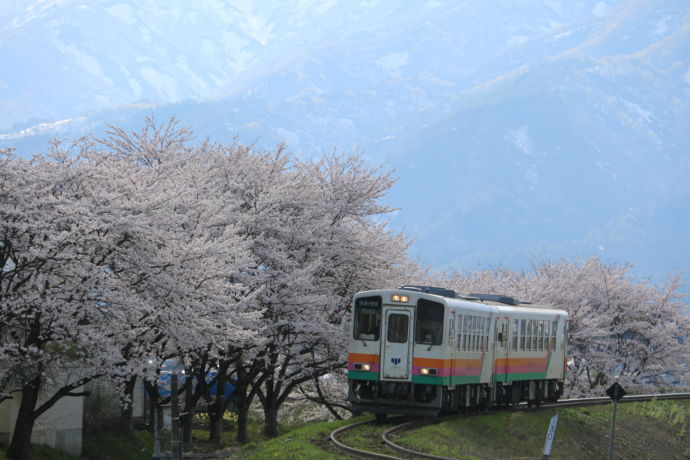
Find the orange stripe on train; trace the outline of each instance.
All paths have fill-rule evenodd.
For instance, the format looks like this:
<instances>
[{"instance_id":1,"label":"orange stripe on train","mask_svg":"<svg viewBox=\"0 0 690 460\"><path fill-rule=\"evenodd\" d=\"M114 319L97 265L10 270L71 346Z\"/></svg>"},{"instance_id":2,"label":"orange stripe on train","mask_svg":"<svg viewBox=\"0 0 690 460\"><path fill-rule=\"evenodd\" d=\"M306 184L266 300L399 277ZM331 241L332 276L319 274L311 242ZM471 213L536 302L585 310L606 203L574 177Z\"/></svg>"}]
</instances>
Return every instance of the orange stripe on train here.
<instances>
[{"instance_id":1,"label":"orange stripe on train","mask_svg":"<svg viewBox=\"0 0 690 460\"><path fill-rule=\"evenodd\" d=\"M496 359L494 365L498 367L499 366L504 366L508 365L513 366L519 366L542 365L547 365L547 358L500 358Z\"/></svg>"},{"instance_id":2,"label":"orange stripe on train","mask_svg":"<svg viewBox=\"0 0 690 460\"><path fill-rule=\"evenodd\" d=\"M351 362L376 363L379 363L379 355L375 354L350 353L349 353L348 357L348 361Z\"/></svg>"}]
</instances>

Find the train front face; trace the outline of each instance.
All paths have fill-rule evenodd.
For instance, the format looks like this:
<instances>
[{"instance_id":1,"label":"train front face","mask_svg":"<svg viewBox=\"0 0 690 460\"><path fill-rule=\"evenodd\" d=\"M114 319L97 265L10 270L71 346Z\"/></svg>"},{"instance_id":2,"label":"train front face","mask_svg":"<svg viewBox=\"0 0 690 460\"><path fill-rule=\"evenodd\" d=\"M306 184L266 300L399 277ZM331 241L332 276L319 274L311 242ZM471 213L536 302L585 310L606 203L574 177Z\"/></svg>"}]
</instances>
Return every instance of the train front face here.
<instances>
[{"instance_id":1,"label":"train front face","mask_svg":"<svg viewBox=\"0 0 690 460\"><path fill-rule=\"evenodd\" d=\"M389 414L437 415L442 406L443 369L425 367L427 361L443 358L446 351L443 341L446 306L441 297L403 290L365 291L354 296L354 308L348 360L348 373L349 385L348 400L355 409L378 414Z\"/></svg>"}]
</instances>

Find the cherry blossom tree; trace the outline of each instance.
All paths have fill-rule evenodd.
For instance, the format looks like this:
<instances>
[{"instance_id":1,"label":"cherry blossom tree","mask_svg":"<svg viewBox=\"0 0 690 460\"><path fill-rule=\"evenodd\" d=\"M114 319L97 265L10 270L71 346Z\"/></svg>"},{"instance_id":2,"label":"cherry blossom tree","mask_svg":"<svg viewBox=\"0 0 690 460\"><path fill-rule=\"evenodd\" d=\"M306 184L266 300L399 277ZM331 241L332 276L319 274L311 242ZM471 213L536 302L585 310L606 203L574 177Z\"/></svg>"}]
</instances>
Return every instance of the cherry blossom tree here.
<instances>
[{"instance_id":1,"label":"cherry blossom tree","mask_svg":"<svg viewBox=\"0 0 690 460\"><path fill-rule=\"evenodd\" d=\"M569 311L571 315L569 338L571 364L568 379L568 386L573 394L599 394L615 380L627 387L639 391L650 391L665 387L686 377L690 347L685 338L690 330L690 320L683 312L682 295L679 291L680 279L672 276L666 284L655 286L646 281L637 281L632 278L629 265L622 266L601 263L598 259L592 258L580 263L567 262L543 263L535 268L534 283L531 287L532 295Z\"/></svg>"},{"instance_id":2,"label":"cherry blossom tree","mask_svg":"<svg viewBox=\"0 0 690 460\"><path fill-rule=\"evenodd\" d=\"M461 293L486 292L507 294L519 299L552 306L566 310L570 314L568 358L570 363L566 386L572 396L585 395L599 395L615 380L635 391L650 391L680 383L687 383L687 370L689 365L690 345L686 338L690 330L690 318L683 312L687 305L682 302L681 281L679 277L672 277L664 284L655 287L647 281L637 281L630 275L631 265L605 264L595 257L582 261L535 261L531 272L522 272L501 268L476 271L467 275L456 274L438 275L437 281L451 286Z\"/></svg>"},{"instance_id":3,"label":"cherry blossom tree","mask_svg":"<svg viewBox=\"0 0 690 460\"><path fill-rule=\"evenodd\" d=\"M264 408L266 434L277 434L278 410L300 384L322 376L344 365L347 338L342 320L350 297L355 290L371 287L385 279L390 283L404 278L403 272L414 265L408 262L406 252L409 242L403 237L389 233L384 224L375 222L372 218L390 211L376 202L394 182L390 175L371 168L355 156L328 156L318 162L290 164L287 156L278 155L265 158L264 170L246 190L252 190L248 211L256 220L248 227L255 237L252 250L259 261L262 274L266 276L258 300L263 313L262 336L266 342L250 362L244 374L256 376L260 383L253 382L250 397L256 395Z\"/></svg>"},{"instance_id":4,"label":"cherry blossom tree","mask_svg":"<svg viewBox=\"0 0 690 460\"><path fill-rule=\"evenodd\" d=\"M149 120L143 132L128 135L114 128L103 152L92 139L81 139L68 147L56 141L48 155L28 160L16 159L8 151L2 155L2 194L0 234L1 281L0 330L3 372L3 398L14 385L19 385L22 399L9 455L13 458L25 458L34 421L61 397L69 395L91 379L106 375L127 384L136 375L153 378L148 361L173 356L185 359L185 353L205 346L214 334L230 335L238 341L247 341L252 334L242 324L256 320L256 313L238 308L247 300L235 275L252 264L245 240L235 232L236 222L229 218L232 201L220 199L209 171L213 164L210 145L186 146L186 131L175 129L174 122L159 127ZM54 393L37 408L37 399L40 389Z\"/></svg>"},{"instance_id":5,"label":"cherry blossom tree","mask_svg":"<svg viewBox=\"0 0 690 460\"><path fill-rule=\"evenodd\" d=\"M174 358L187 369L189 375L197 375L199 393L186 398L188 411L193 413L194 406L205 390L201 377L207 372L213 357L223 353L232 342L235 347L253 339L254 324L258 318L256 311L244 307L251 299L241 280L251 266L255 265L250 256L246 239L238 233L238 206L242 202L226 192L226 182L236 175L244 174L242 168L223 169L238 148L205 143L190 145L191 132L178 126L174 119L164 125L156 125L153 120L147 120L142 132L127 133L116 127L111 128L109 139L102 141L126 166L137 187L132 197L124 200L120 207L137 209L138 224L146 223L147 233L156 237L142 240L145 248L135 248L126 255L123 275L132 281L134 293L143 299L150 309L141 316L131 318L131 328L137 332L123 343L130 365L138 362L138 367L126 374L130 383L136 377L147 378L149 395L154 400L158 399L156 380L164 360ZM218 373L218 378L225 378L224 373Z\"/></svg>"},{"instance_id":6,"label":"cherry blossom tree","mask_svg":"<svg viewBox=\"0 0 690 460\"><path fill-rule=\"evenodd\" d=\"M4 155L2 166L3 183L0 204L0 326L2 345L0 359L6 371L3 381L6 391L16 385L21 401L8 455L12 459L26 459L34 421L60 398L73 395L86 382L104 373L104 369L121 360L111 338L115 328L105 326L116 322L121 312L110 307L105 296L118 290L120 284L110 276L107 269L108 254L114 242L107 237L109 226L98 217L99 183L105 179L97 166L101 160L90 155L91 144L82 140L67 148L56 141L47 156L39 156L29 161ZM47 399L38 405L39 392L44 387L48 393ZM73 156L69 147L79 149Z\"/></svg>"}]
</instances>

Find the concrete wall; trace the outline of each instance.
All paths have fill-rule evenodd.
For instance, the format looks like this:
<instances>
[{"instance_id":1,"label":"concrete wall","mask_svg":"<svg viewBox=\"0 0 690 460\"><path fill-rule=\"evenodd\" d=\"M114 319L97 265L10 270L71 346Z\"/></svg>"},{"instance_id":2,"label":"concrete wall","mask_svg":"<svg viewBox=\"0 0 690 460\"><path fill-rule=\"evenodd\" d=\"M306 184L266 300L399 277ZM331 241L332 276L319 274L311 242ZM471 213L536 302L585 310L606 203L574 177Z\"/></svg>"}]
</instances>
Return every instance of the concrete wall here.
<instances>
[{"instance_id":1,"label":"concrete wall","mask_svg":"<svg viewBox=\"0 0 690 460\"><path fill-rule=\"evenodd\" d=\"M83 419L84 397L63 397L56 404L38 418L35 424L32 436L32 443L39 444L46 444L68 454L76 456L81 455L82 447ZM19 401L15 395L15 399L7 400L0 404L0 444L7 446L10 442L19 407Z\"/></svg>"},{"instance_id":2,"label":"concrete wall","mask_svg":"<svg viewBox=\"0 0 690 460\"><path fill-rule=\"evenodd\" d=\"M11 439L10 433L12 432L13 423L16 418L18 405L12 403L12 400L6 400L2 403L0 403L0 445L4 446L8 446Z\"/></svg>"}]
</instances>

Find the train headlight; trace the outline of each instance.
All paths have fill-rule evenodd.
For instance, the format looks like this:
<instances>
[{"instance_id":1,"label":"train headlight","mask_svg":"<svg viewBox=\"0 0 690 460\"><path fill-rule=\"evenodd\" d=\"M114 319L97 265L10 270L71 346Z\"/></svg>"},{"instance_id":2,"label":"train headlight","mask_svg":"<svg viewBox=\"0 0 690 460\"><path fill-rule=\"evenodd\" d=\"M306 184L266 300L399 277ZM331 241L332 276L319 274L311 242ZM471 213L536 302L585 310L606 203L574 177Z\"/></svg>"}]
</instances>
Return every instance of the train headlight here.
<instances>
[{"instance_id":1,"label":"train headlight","mask_svg":"<svg viewBox=\"0 0 690 460\"><path fill-rule=\"evenodd\" d=\"M391 295L391 301L393 302L406 303L409 301L409 297L406 295L395 294Z\"/></svg>"},{"instance_id":2,"label":"train headlight","mask_svg":"<svg viewBox=\"0 0 690 460\"><path fill-rule=\"evenodd\" d=\"M354 367L355 370L359 370L368 371L371 369L371 365L366 363L355 363L353 367Z\"/></svg>"},{"instance_id":3,"label":"train headlight","mask_svg":"<svg viewBox=\"0 0 690 460\"><path fill-rule=\"evenodd\" d=\"M436 375L437 373L437 369L433 368L421 368L420 370L420 374L423 375Z\"/></svg>"}]
</instances>

